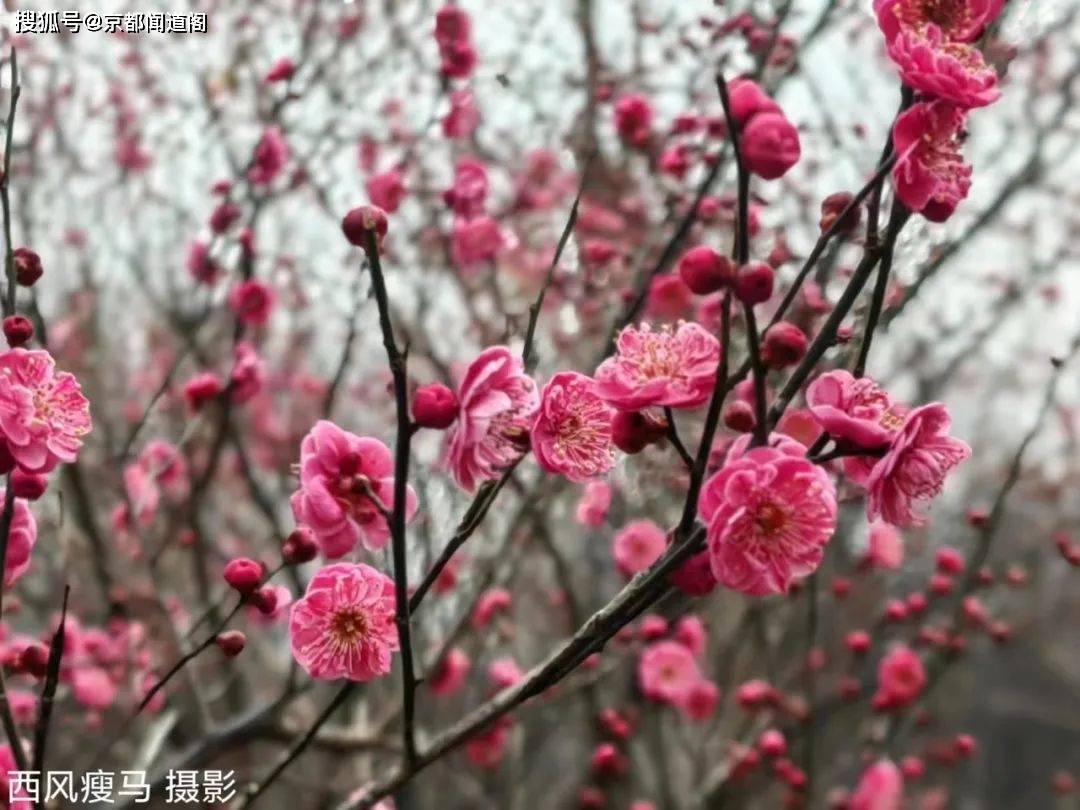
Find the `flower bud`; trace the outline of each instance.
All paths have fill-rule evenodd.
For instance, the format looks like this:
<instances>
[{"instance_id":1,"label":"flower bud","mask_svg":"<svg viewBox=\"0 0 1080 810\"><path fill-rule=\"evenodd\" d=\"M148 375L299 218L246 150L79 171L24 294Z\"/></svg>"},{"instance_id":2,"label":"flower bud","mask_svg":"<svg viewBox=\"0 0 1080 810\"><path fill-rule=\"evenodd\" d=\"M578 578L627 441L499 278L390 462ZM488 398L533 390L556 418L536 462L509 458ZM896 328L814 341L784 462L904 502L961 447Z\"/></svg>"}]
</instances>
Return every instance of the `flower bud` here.
<instances>
[{"instance_id":1,"label":"flower bud","mask_svg":"<svg viewBox=\"0 0 1080 810\"><path fill-rule=\"evenodd\" d=\"M797 163L801 155L801 149L797 130L781 111L766 111L753 116L743 129L741 146L744 163L748 171L767 180L778 179Z\"/></svg>"},{"instance_id":2,"label":"flower bud","mask_svg":"<svg viewBox=\"0 0 1080 810\"><path fill-rule=\"evenodd\" d=\"M46 677L49 655L49 650L44 644L36 642L30 644L19 653L15 661L14 670L24 673L39 679Z\"/></svg>"},{"instance_id":3,"label":"flower bud","mask_svg":"<svg viewBox=\"0 0 1080 810\"><path fill-rule=\"evenodd\" d=\"M762 359L767 366L774 368L783 368L794 364L803 358L807 350L808 340L804 332L795 325L785 321L780 321L768 329L764 337L761 354Z\"/></svg>"},{"instance_id":4,"label":"flower bud","mask_svg":"<svg viewBox=\"0 0 1080 810\"><path fill-rule=\"evenodd\" d=\"M239 218L241 214L239 207L233 203L226 201L218 205L211 214L209 221L209 225L212 231L217 234L221 234L228 230Z\"/></svg>"},{"instance_id":5,"label":"flower bud","mask_svg":"<svg viewBox=\"0 0 1080 810\"><path fill-rule=\"evenodd\" d=\"M740 78L728 83L728 93L732 117L738 124L746 124L756 113L768 111L779 111L779 106L764 91L757 83L749 79Z\"/></svg>"},{"instance_id":6,"label":"flower bud","mask_svg":"<svg viewBox=\"0 0 1080 810\"><path fill-rule=\"evenodd\" d=\"M421 427L442 430L448 428L457 418L459 407L457 397L451 389L441 383L433 383L418 388L413 395L412 406L412 415L415 423Z\"/></svg>"},{"instance_id":7,"label":"flower bud","mask_svg":"<svg viewBox=\"0 0 1080 810\"><path fill-rule=\"evenodd\" d=\"M192 411L198 411L208 402L212 401L220 395L223 389L222 383L213 372L202 372L189 379L184 385L183 394L185 400Z\"/></svg>"},{"instance_id":8,"label":"flower bud","mask_svg":"<svg viewBox=\"0 0 1080 810\"><path fill-rule=\"evenodd\" d=\"M261 613L268 616L273 615L278 606L278 595L276 590L273 586L265 585L254 592L251 596L251 601L259 611Z\"/></svg>"},{"instance_id":9,"label":"flower bud","mask_svg":"<svg viewBox=\"0 0 1080 810\"><path fill-rule=\"evenodd\" d=\"M31 287L43 274L43 268L39 255L31 249L24 247L13 250L13 261L16 280L20 286Z\"/></svg>"},{"instance_id":10,"label":"flower bud","mask_svg":"<svg viewBox=\"0 0 1080 810\"><path fill-rule=\"evenodd\" d=\"M225 567L223 576L226 582L242 595L250 595L258 587L264 576L264 569L262 564L249 558L239 557L231 560Z\"/></svg>"},{"instance_id":11,"label":"flower bud","mask_svg":"<svg viewBox=\"0 0 1080 810\"><path fill-rule=\"evenodd\" d=\"M746 304L755 305L767 301L773 294L775 271L768 264L758 261L753 261L739 268L735 281L735 292L739 299Z\"/></svg>"},{"instance_id":12,"label":"flower bud","mask_svg":"<svg viewBox=\"0 0 1080 810\"><path fill-rule=\"evenodd\" d=\"M768 757L780 757L786 755L788 748L787 742L782 732L776 729L771 728L764 731L759 738L758 743L758 747L762 754Z\"/></svg>"},{"instance_id":13,"label":"flower bud","mask_svg":"<svg viewBox=\"0 0 1080 810\"><path fill-rule=\"evenodd\" d=\"M25 344L32 339L34 332L34 328L30 320L21 315L13 315L3 319L3 329L5 337L10 347L16 348Z\"/></svg>"},{"instance_id":14,"label":"flower bud","mask_svg":"<svg viewBox=\"0 0 1080 810\"><path fill-rule=\"evenodd\" d=\"M282 553L283 561L288 565L297 565L311 561L318 555L319 547L311 529L302 525L292 532L284 541L282 547Z\"/></svg>"},{"instance_id":15,"label":"flower bud","mask_svg":"<svg viewBox=\"0 0 1080 810\"><path fill-rule=\"evenodd\" d=\"M246 636L242 631L236 630L230 630L218 634L215 639L215 643L227 657L235 657L243 650L246 644Z\"/></svg>"},{"instance_id":16,"label":"flower bud","mask_svg":"<svg viewBox=\"0 0 1080 810\"><path fill-rule=\"evenodd\" d=\"M727 258L708 246L697 246L687 251L680 260L678 271L683 283L696 295L706 295L721 290L734 279L735 274L732 262Z\"/></svg>"},{"instance_id":17,"label":"flower bud","mask_svg":"<svg viewBox=\"0 0 1080 810\"><path fill-rule=\"evenodd\" d=\"M619 449L628 454L635 454L642 451L646 446L657 441L666 434L666 425L638 411L621 411L616 413L612 420L612 441Z\"/></svg>"},{"instance_id":18,"label":"flower bud","mask_svg":"<svg viewBox=\"0 0 1080 810\"><path fill-rule=\"evenodd\" d=\"M854 655L861 655L867 652L871 645L871 637L866 631L860 630L855 630L848 633L845 637L845 644Z\"/></svg>"},{"instance_id":19,"label":"flower bud","mask_svg":"<svg viewBox=\"0 0 1080 810\"><path fill-rule=\"evenodd\" d=\"M731 430L742 433L748 433L754 429L756 423L756 419L753 406L748 402L740 399L729 402L724 408L722 415L725 426Z\"/></svg>"},{"instance_id":20,"label":"flower bud","mask_svg":"<svg viewBox=\"0 0 1080 810\"><path fill-rule=\"evenodd\" d=\"M11 474L11 484L15 496L31 501L37 500L46 492L48 485L48 479L46 475L28 473L17 467Z\"/></svg>"},{"instance_id":21,"label":"flower bud","mask_svg":"<svg viewBox=\"0 0 1080 810\"><path fill-rule=\"evenodd\" d=\"M372 205L365 205L350 210L342 220L342 230L349 243L362 248L366 247L367 241L366 233L374 230L377 245L381 246L383 239L388 231L388 221L385 212L381 209Z\"/></svg>"},{"instance_id":22,"label":"flower bud","mask_svg":"<svg viewBox=\"0 0 1080 810\"><path fill-rule=\"evenodd\" d=\"M858 228L861 220L861 207L856 205L841 218L841 215L854 198L854 195L847 192L837 192L826 197L821 204L821 215L819 226L823 234L836 224L836 234L850 234Z\"/></svg>"}]
</instances>

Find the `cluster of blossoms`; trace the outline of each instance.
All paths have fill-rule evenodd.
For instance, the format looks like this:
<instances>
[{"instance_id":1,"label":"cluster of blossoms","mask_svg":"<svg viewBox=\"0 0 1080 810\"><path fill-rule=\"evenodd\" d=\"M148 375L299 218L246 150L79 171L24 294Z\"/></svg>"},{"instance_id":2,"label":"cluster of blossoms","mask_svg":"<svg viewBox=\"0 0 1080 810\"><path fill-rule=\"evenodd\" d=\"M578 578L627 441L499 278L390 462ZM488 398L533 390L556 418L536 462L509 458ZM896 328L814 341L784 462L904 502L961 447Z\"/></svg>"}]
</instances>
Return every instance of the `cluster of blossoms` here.
<instances>
[{"instance_id":1,"label":"cluster of blossoms","mask_svg":"<svg viewBox=\"0 0 1080 810\"><path fill-rule=\"evenodd\" d=\"M835 441L868 454L843 459L847 478L867 490L867 516L872 521L878 518L900 528L925 522L921 507L941 493L947 474L970 455L970 448L963 442L949 435L950 420L944 405L934 402L914 409L895 401L870 378L857 379L845 371L837 370L820 375L809 387L806 396L809 409L824 431Z\"/></svg>"},{"instance_id":2,"label":"cluster of blossoms","mask_svg":"<svg viewBox=\"0 0 1080 810\"><path fill-rule=\"evenodd\" d=\"M89 727L100 727L105 712L118 705L133 706L143 691L156 680L151 649L151 638L145 625L116 616L104 627L83 626L75 617L68 616L64 624L65 646L59 681L68 685L77 704L86 710L85 721ZM0 624L0 661L10 676L8 697L17 723L29 729L36 722L38 701L32 685L45 677L49 655L48 639L42 640L9 631L7 624ZM152 713L164 707L164 694L159 694L147 707Z\"/></svg>"},{"instance_id":3,"label":"cluster of blossoms","mask_svg":"<svg viewBox=\"0 0 1080 810\"><path fill-rule=\"evenodd\" d=\"M893 146L897 158L893 173L897 195L907 208L937 223L948 219L967 195L971 184L971 167L964 163L961 152L969 110L990 105L1000 97L997 74L974 43L1002 12L1003 0L875 0L874 8L890 56L905 84L919 95L915 103L898 118L893 129Z\"/></svg>"},{"instance_id":4,"label":"cluster of blossoms","mask_svg":"<svg viewBox=\"0 0 1080 810\"><path fill-rule=\"evenodd\" d=\"M54 359L47 351L15 348L0 354L0 473L7 474L15 494L3 583L9 587L29 568L31 551L37 539L37 524L26 502L42 497L48 485L48 476L60 463L74 463L91 427L89 404L74 376L66 372L56 372Z\"/></svg>"}]
</instances>

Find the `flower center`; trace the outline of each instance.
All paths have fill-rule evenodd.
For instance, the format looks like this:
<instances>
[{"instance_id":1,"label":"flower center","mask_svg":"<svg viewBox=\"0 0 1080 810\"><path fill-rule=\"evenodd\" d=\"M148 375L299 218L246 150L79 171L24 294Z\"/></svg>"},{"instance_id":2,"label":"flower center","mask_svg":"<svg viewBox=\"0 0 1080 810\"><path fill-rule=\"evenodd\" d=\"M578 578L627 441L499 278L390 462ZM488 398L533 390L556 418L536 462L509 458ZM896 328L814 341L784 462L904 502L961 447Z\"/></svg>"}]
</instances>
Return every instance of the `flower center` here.
<instances>
[{"instance_id":1,"label":"flower center","mask_svg":"<svg viewBox=\"0 0 1080 810\"><path fill-rule=\"evenodd\" d=\"M369 627L366 614L356 607L344 607L336 612L333 616L330 623L330 631L334 644L342 648L353 647L367 635Z\"/></svg>"},{"instance_id":2,"label":"flower center","mask_svg":"<svg viewBox=\"0 0 1080 810\"><path fill-rule=\"evenodd\" d=\"M772 536L781 530L786 522L786 514L782 508L771 502L765 502L758 507L755 517L755 524L760 533L766 536Z\"/></svg>"}]
</instances>

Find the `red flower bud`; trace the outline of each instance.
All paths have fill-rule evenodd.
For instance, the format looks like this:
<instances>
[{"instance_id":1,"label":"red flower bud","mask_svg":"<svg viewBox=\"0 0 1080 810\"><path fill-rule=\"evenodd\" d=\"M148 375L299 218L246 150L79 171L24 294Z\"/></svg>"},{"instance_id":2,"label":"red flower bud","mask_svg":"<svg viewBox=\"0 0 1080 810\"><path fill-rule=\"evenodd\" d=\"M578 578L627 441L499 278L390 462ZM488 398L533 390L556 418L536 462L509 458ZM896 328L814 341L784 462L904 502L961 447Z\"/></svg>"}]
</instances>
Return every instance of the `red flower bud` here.
<instances>
[{"instance_id":1,"label":"red flower bud","mask_svg":"<svg viewBox=\"0 0 1080 810\"><path fill-rule=\"evenodd\" d=\"M381 246L382 240L388 232L388 221L385 212L381 209L372 205L365 205L350 210L342 220L342 231L349 242L354 245L363 248L367 245L366 234L369 230L375 232L377 245Z\"/></svg>"},{"instance_id":2,"label":"red flower bud","mask_svg":"<svg viewBox=\"0 0 1080 810\"><path fill-rule=\"evenodd\" d=\"M759 738L758 743L758 747L762 754L768 757L780 757L785 756L788 750L787 742L782 732L776 729L769 729L764 731Z\"/></svg>"},{"instance_id":3,"label":"red flower bud","mask_svg":"<svg viewBox=\"0 0 1080 810\"><path fill-rule=\"evenodd\" d=\"M31 249L24 247L13 250L13 259L16 281L20 286L31 287L43 274L43 268L39 255Z\"/></svg>"},{"instance_id":4,"label":"red flower bud","mask_svg":"<svg viewBox=\"0 0 1080 810\"><path fill-rule=\"evenodd\" d=\"M32 643L21 651L15 660L14 669L18 672L26 673L35 678L40 679L46 677L49 654L49 649L42 643Z\"/></svg>"},{"instance_id":5,"label":"red flower bud","mask_svg":"<svg viewBox=\"0 0 1080 810\"><path fill-rule=\"evenodd\" d=\"M199 411L204 404L217 398L221 393L223 389L222 383L213 372L202 372L189 379L184 385L183 394L185 400L192 411Z\"/></svg>"},{"instance_id":6,"label":"red flower bud","mask_svg":"<svg viewBox=\"0 0 1080 810\"><path fill-rule=\"evenodd\" d=\"M37 500L46 492L48 485L48 479L46 475L36 474L24 472L21 468L16 468L11 474L11 483L15 496L31 501Z\"/></svg>"},{"instance_id":7,"label":"red flower bud","mask_svg":"<svg viewBox=\"0 0 1080 810\"><path fill-rule=\"evenodd\" d=\"M692 292L698 295L706 295L720 290L732 282L735 276L734 266L729 259L707 246L698 246L687 251L680 260L678 271L681 279Z\"/></svg>"},{"instance_id":8,"label":"red flower bud","mask_svg":"<svg viewBox=\"0 0 1080 810\"><path fill-rule=\"evenodd\" d=\"M778 179L797 163L801 155L798 131L780 111L767 111L753 116L744 128L742 134L742 154L747 170L767 180Z\"/></svg>"},{"instance_id":9,"label":"red flower bud","mask_svg":"<svg viewBox=\"0 0 1080 810\"><path fill-rule=\"evenodd\" d=\"M855 197L847 192L837 192L826 197L821 204L821 218L819 224L822 233L827 232L836 222L836 233L849 234L856 230L859 226L861 218L861 206L855 206L840 219L840 216Z\"/></svg>"},{"instance_id":10,"label":"red flower bud","mask_svg":"<svg viewBox=\"0 0 1080 810\"><path fill-rule=\"evenodd\" d=\"M666 434L666 425L653 419L641 412L626 412L620 411L612 419L612 441L619 449L628 454L635 454L642 451L646 446L657 441Z\"/></svg>"},{"instance_id":11,"label":"red flower bud","mask_svg":"<svg viewBox=\"0 0 1080 810\"><path fill-rule=\"evenodd\" d=\"M10 347L15 348L23 345L30 341L34 334L34 329L30 320L23 316L19 315L14 315L8 317L3 320L3 329L5 337Z\"/></svg>"},{"instance_id":12,"label":"red flower bud","mask_svg":"<svg viewBox=\"0 0 1080 810\"><path fill-rule=\"evenodd\" d=\"M861 655L867 652L871 645L871 637L866 631L860 630L855 630L848 633L845 638L845 643L852 653L857 655Z\"/></svg>"},{"instance_id":13,"label":"red flower bud","mask_svg":"<svg viewBox=\"0 0 1080 810\"><path fill-rule=\"evenodd\" d=\"M765 364L773 368L781 368L795 364L802 359L806 352L808 344L808 339L804 332L795 325L785 321L780 321L768 329L764 337L761 354Z\"/></svg>"},{"instance_id":14,"label":"red flower bud","mask_svg":"<svg viewBox=\"0 0 1080 810\"><path fill-rule=\"evenodd\" d=\"M223 573L225 581L242 595L249 595L258 587L264 576L264 568L262 564L249 558L239 557L231 560L226 566Z\"/></svg>"},{"instance_id":15,"label":"red flower bud","mask_svg":"<svg viewBox=\"0 0 1080 810\"><path fill-rule=\"evenodd\" d=\"M261 613L268 616L273 614L276 610L278 605L278 595L276 589L272 586L266 585L255 591L251 596L251 601L259 611Z\"/></svg>"},{"instance_id":16,"label":"red flower bud","mask_svg":"<svg viewBox=\"0 0 1080 810\"><path fill-rule=\"evenodd\" d=\"M242 631L236 630L229 630L216 635L215 642L224 654L228 657L234 657L240 653L244 648L246 644L246 636Z\"/></svg>"},{"instance_id":17,"label":"red flower bud","mask_svg":"<svg viewBox=\"0 0 1080 810\"><path fill-rule=\"evenodd\" d=\"M451 389L441 383L433 383L418 388L413 395L412 406L412 416L417 425L421 427L441 430L449 427L457 418L459 407L457 397Z\"/></svg>"},{"instance_id":18,"label":"red flower bud","mask_svg":"<svg viewBox=\"0 0 1080 810\"><path fill-rule=\"evenodd\" d=\"M319 547L315 539L314 534L308 527L302 526L292 532L284 541L282 547L282 553L283 561L288 565L302 564L311 561L318 555Z\"/></svg>"},{"instance_id":19,"label":"red flower bud","mask_svg":"<svg viewBox=\"0 0 1080 810\"><path fill-rule=\"evenodd\" d=\"M767 263L756 261L742 266L739 270L735 280L735 292L739 299L746 304L755 305L769 300L773 293L775 271Z\"/></svg>"},{"instance_id":20,"label":"red flower bud","mask_svg":"<svg viewBox=\"0 0 1080 810\"><path fill-rule=\"evenodd\" d=\"M218 234L223 233L229 229L239 218L241 214L239 207L233 203L226 201L216 207L212 213L209 220L209 225L212 231Z\"/></svg>"},{"instance_id":21,"label":"red flower bud","mask_svg":"<svg viewBox=\"0 0 1080 810\"><path fill-rule=\"evenodd\" d=\"M744 400L733 400L725 406L722 415L725 426L734 431L742 433L747 433L753 430L756 423L756 419L753 406Z\"/></svg>"}]
</instances>

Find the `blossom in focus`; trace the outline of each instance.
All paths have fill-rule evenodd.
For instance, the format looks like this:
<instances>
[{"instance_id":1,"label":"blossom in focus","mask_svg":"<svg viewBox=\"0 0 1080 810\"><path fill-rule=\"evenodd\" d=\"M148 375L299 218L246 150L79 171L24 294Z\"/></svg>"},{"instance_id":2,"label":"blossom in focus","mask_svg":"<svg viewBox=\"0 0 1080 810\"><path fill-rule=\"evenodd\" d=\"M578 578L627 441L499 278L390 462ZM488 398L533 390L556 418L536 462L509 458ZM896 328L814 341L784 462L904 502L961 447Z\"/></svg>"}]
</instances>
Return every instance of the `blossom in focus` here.
<instances>
[{"instance_id":1,"label":"blossom in focus","mask_svg":"<svg viewBox=\"0 0 1080 810\"><path fill-rule=\"evenodd\" d=\"M951 422L944 404L931 403L912 410L884 456L876 462L867 479L867 514L870 521L879 518L898 527L924 524L926 516L920 511L923 506L941 493L947 475L972 453L967 443L948 435Z\"/></svg>"},{"instance_id":2,"label":"blossom in focus","mask_svg":"<svg viewBox=\"0 0 1080 810\"><path fill-rule=\"evenodd\" d=\"M986 62L980 50L976 46L947 40L938 29L931 27L922 33L905 29L888 47L890 57L897 66L902 80L912 88L935 99L968 109L986 106L997 101L1001 94L995 69Z\"/></svg>"},{"instance_id":3,"label":"blossom in focus","mask_svg":"<svg viewBox=\"0 0 1080 810\"><path fill-rule=\"evenodd\" d=\"M970 190L972 170L960 154L966 115L960 108L938 102L916 104L898 118L893 129L893 145L898 157L893 170L893 178L898 198L911 210L934 222L941 222L949 218Z\"/></svg>"},{"instance_id":4,"label":"blossom in focus","mask_svg":"<svg viewBox=\"0 0 1080 810\"><path fill-rule=\"evenodd\" d=\"M880 27L889 44L905 29L922 30L934 25L949 40L957 42L971 42L979 37L987 25L998 17L1004 4L1004 0L895 0L875 0L873 8Z\"/></svg>"},{"instance_id":5,"label":"blossom in focus","mask_svg":"<svg viewBox=\"0 0 1080 810\"><path fill-rule=\"evenodd\" d=\"M388 576L367 565L361 564L337 563L323 568L311 579L306 592L292 607L289 625L291 650L294 658L314 679L329 680L342 678L363 682L387 674L391 667L391 654L399 649L398 636L395 621L395 585Z\"/></svg>"},{"instance_id":6,"label":"blossom in focus","mask_svg":"<svg viewBox=\"0 0 1080 810\"><path fill-rule=\"evenodd\" d=\"M615 535L612 546L614 559L620 572L627 576L631 576L650 567L663 553L667 545L665 532L651 520L638 520L628 524Z\"/></svg>"},{"instance_id":7,"label":"blossom in focus","mask_svg":"<svg viewBox=\"0 0 1080 810\"><path fill-rule=\"evenodd\" d=\"M60 463L74 462L83 443L83 438L91 429L89 404L74 376L66 372L56 372L54 359L47 351L16 348L0 354L0 432L8 451L20 468L27 472L48 473Z\"/></svg>"},{"instance_id":8,"label":"blossom in focus","mask_svg":"<svg viewBox=\"0 0 1080 810\"><path fill-rule=\"evenodd\" d=\"M297 522L310 528L326 557L333 559L348 553L360 542L366 549L377 550L385 546L390 536L390 529L380 509L392 510L394 505L394 462L389 448L378 439L357 436L326 420L320 420L302 440L300 462L300 488L292 497L290 502ZM417 497L412 487L407 487L405 513L408 521L418 509Z\"/></svg>"},{"instance_id":9,"label":"blossom in focus","mask_svg":"<svg viewBox=\"0 0 1080 810\"><path fill-rule=\"evenodd\" d=\"M888 445L903 424L906 408L894 402L886 391L870 378L856 378L845 370L834 370L821 375L807 388L806 397L808 409L823 429L835 440L850 442L862 448L873 449Z\"/></svg>"},{"instance_id":10,"label":"blossom in focus","mask_svg":"<svg viewBox=\"0 0 1080 810\"><path fill-rule=\"evenodd\" d=\"M623 329L616 342L616 354L602 362L595 374L598 394L617 409L633 411L652 406L688 408L703 404L712 394L721 350L719 341L697 323L680 323L677 327L654 330L647 324Z\"/></svg>"},{"instance_id":11,"label":"blossom in focus","mask_svg":"<svg viewBox=\"0 0 1080 810\"><path fill-rule=\"evenodd\" d=\"M851 798L850 805L851 810L899 810L903 796L903 777L898 767L888 759L881 759L867 768L862 775L856 789Z\"/></svg>"},{"instance_id":12,"label":"blossom in focus","mask_svg":"<svg viewBox=\"0 0 1080 810\"><path fill-rule=\"evenodd\" d=\"M837 510L835 487L824 469L791 451L759 446L729 460L703 487L698 510L707 527L707 541L713 573L721 584L747 594L758 595L787 592L792 582L813 572L821 562L824 548L836 528Z\"/></svg>"},{"instance_id":13,"label":"blossom in focus","mask_svg":"<svg viewBox=\"0 0 1080 810\"><path fill-rule=\"evenodd\" d=\"M469 366L462 379L457 392L460 409L458 420L449 430L446 455L447 463L458 486L472 493L480 482L497 478L528 451L529 432L540 402L535 382L525 373L522 359L504 346L495 346L484 350Z\"/></svg>"},{"instance_id":14,"label":"blossom in focus","mask_svg":"<svg viewBox=\"0 0 1080 810\"><path fill-rule=\"evenodd\" d=\"M539 464L545 471L563 475L571 481L582 482L608 472L614 464L611 422L614 411L596 392L596 384L591 378L576 372L568 371L555 374L541 391L539 408L531 433L532 449Z\"/></svg>"}]
</instances>

